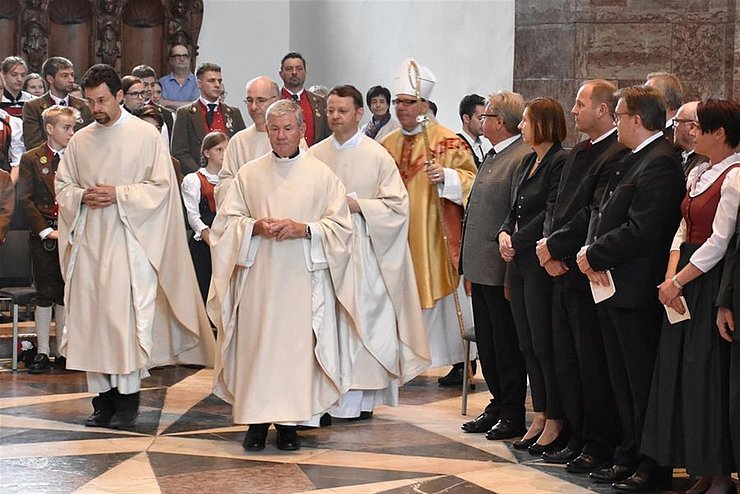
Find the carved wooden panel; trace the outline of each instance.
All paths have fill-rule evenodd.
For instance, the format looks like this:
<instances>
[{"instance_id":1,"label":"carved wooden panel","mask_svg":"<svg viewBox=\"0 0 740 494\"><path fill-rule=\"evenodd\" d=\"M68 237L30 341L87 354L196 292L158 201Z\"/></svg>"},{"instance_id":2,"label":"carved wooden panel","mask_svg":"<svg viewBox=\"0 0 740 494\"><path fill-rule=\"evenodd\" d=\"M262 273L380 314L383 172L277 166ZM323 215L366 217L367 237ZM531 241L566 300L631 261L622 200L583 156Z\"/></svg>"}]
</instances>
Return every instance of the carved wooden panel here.
<instances>
[{"instance_id":1,"label":"carved wooden panel","mask_svg":"<svg viewBox=\"0 0 740 494\"><path fill-rule=\"evenodd\" d=\"M28 62L30 70L39 72L43 61L50 56L64 56L74 61L77 73L83 73L91 65L101 62L111 65L125 75L135 66L142 63L153 66L160 76L168 73L167 55L172 44L184 44L190 49L192 70L198 50L198 40L203 14L203 2L199 0L0 0L0 56L13 54L21 56Z\"/></svg>"}]
</instances>

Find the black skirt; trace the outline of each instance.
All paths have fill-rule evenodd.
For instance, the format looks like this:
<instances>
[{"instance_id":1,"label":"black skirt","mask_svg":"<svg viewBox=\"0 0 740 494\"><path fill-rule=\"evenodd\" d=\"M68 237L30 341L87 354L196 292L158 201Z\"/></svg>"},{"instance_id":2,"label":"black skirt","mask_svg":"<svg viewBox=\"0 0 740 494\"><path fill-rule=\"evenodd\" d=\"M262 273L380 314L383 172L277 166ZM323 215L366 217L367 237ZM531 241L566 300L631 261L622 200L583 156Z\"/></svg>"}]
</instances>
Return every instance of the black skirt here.
<instances>
[{"instance_id":1,"label":"black skirt","mask_svg":"<svg viewBox=\"0 0 740 494\"><path fill-rule=\"evenodd\" d=\"M653 458L661 465L686 468L689 473L703 476L728 474L734 470L729 430L729 343L721 338L716 327L716 302L722 271L722 262L686 285L683 292L692 319L671 325L665 317L662 328L642 438L642 453ZM701 245L684 243L681 248L679 269L687 264L691 256Z\"/></svg>"}]
</instances>

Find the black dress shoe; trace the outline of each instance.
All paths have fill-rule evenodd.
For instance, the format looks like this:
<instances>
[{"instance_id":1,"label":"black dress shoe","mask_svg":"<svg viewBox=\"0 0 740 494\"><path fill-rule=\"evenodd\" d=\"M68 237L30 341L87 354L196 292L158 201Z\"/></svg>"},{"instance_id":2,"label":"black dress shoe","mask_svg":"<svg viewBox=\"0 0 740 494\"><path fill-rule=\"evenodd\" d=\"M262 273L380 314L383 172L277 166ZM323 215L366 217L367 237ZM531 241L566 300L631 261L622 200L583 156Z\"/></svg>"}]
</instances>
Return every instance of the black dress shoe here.
<instances>
[{"instance_id":1,"label":"black dress shoe","mask_svg":"<svg viewBox=\"0 0 740 494\"><path fill-rule=\"evenodd\" d=\"M324 413L321 417L319 423L319 427L324 427L331 426L333 422L332 416L328 413Z\"/></svg>"},{"instance_id":2,"label":"black dress shoe","mask_svg":"<svg viewBox=\"0 0 740 494\"><path fill-rule=\"evenodd\" d=\"M53 367L58 370L66 370L66 357L62 356L57 356L56 358L55 356Z\"/></svg>"},{"instance_id":3,"label":"black dress shoe","mask_svg":"<svg viewBox=\"0 0 740 494\"><path fill-rule=\"evenodd\" d=\"M512 419L502 418L486 433L486 439L491 440L501 440L519 437L526 433L526 429L522 425L515 423Z\"/></svg>"},{"instance_id":4,"label":"black dress shoe","mask_svg":"<svg viewBox=\"0 0 740 494\"><path fill-rule=\"evenodd\" d=\"M85 426L90 427L109 427L110 422L115 412L114 398L115 394L114 390L110 390L100 394L92 399L94 411L85 421Z\"/></svg>"},{"instance_id":5,"label":"black dress shoe","mask_svg":"<svg viewBox=\"0 0 740 494\"><path fill-rule=\"evenodd\" d=\"M583 453L571 461L567 462L566 467L566 471L577 474L589 473L596 470L604 468L610 460L602 458L596 457L586 453Z\"/></svg>"},{"instance_id":6,"label":"black dress shoe","mask_svg":"<svg viewBox=\"0 0 740 494\"><path fill-rule=\"evenodd\" d=\"M113 388L115 392L114 400L115 404L115 412L110 421L109 427L117 429L130 429L135 425L137 420L140 400L140 392L125 394L118 392L117 388Z\"/></svg>"},{"instance_id":7,"label":"black dress shoe","mask_svg":"<svg viewBox=\"0 0 740 494\"><path fill-rule=\"evenodd\" d=\"M566 446L567 442L567 437L564 431L561 431L557 437L554 440L547 444L536 443L529 447L528 450L529 454L533 456L541 456L545 453L553 453L558 451L562 449Z\"/></svg>"},{"instance_id":8,"label":"black dress shoe","mask_svg":"<svg viewBox=\"0 0 740 494\"><path fill-rule=\"evenodd\" d=\"M113 411L103 410L96 410L85 420L85 426L90 427L109 427L110 421L114 413Z\"/></svg>"},{"instance_id":9,"label":"black dress shoe","mask_svg":"<svg viewBox=\"0 0 740 494\"><path fill-rule=\"evenodd\" d=\"M301 445L300 439L297 433L297 427L291 426L276 425L277 433L277 439L276 444L277 448L281 450L292 451L300 449Z\"/></svg>"},{"instance_id":10,"label":"black dress shoe","mask_svg":"<svg viewBox=\"0 0 740 494\"><path fill-rule=\"evenodd\" d=\"M138 410L124 410L120 411L116 411L110 420L108 427L116 429L129 429L134 427L136 423L138 416Z\"/></svg>"},{"instance_id":11,"label":"black dress shoe","mask_svg":"<svg viewBox=\"0 0 740 494\"><path fill-rule=\"evenodd\" d=\"M248 451L259 451L264 450L269 427L269 424L251 424L248 429L245 437L243 441L243 448Z\"/></svg>"},{"instance_id":12,"label":"black dress shoe","mask_svg":"<svg viewBox=\"0 0 740 494\"><path fill-rule=\"evenodd\" d=\"M641 492L662 491L670 488L670 478L665 475L639 471L625 480L613 483L611 487L619 491L632 492Z\"/></svg>"},{"instance_id":13,"label":"black dress shoe","mask_svg":"<svg viewBox=\"0 0 740 494\"><path fill-rule=\"evenodd\" d=\"M615 465L593 471L589 475L590 479L597 483L611 483L620 482L630 477L634 474L636 469L634 467L614 464Z\"/></svg>"},{"instance_id":14,"label":"black dress shoe","mask_svg":"<svg viewBox=\"0 0 740 494\"><path fill-rule=\"evenodd\" d=\"M29 374L38 374L50 372L51 364L49 357L45 354L41 353L40 354L36 354L33 360L28 369Z\"/></svg>"},{"instance_id":15,"label":"black dress shoe","mask_svg":"<svg viewBox=\"0 0 740 494\"><path fill-rule=\"evenodd\" d=\"M491 413L483 411L476 419L464 423L461 427L462 430L467 433L481 433L488 432L499 420L498 414Z\"/></svg>"},{"instance_id":16,"label":"black dress shoe","mask_svg":"<svg viewBox=\"0 0 740 494\"><path fill-rule=\"evenodd\" d=\"M542 455L543 460L548 463L559 464L566 464L571 461L575 459L580 455L581 451L580 449L572 449L568 446L556 451L544 452Z\"/></svg>"},{"instance_id":17,"label":"black dress shoe","mask_svg":"<svg viewBox=\"0 0 740 494\"><path fill-rule=\"evenodd\" d=\"M462 365L455 364L448 374L442 377L438 378L439 386L444 387L454 387L461 386L463 382L463 377L464 371Z\"/></svg>"},{"instance_id":18,"label":"black dress shoe","mask_svg":"<svg viewBox=\"0 0 740 494\"><path fill-rule=\"evenodd\" d=\"M519 450L526 450L530 447L536 443L539 438L541 433L539 433L527 439L521 439L513 442L512 445L514 449Z\"/></svg>"},{"instance_id":19,"label":"black dress shoe","mask_svg":"<svg viewBox=\"0 0 740 494\"><path fill-rule=\"evenodd\" d=\"M372 418L373 416L373 411L361 411L360 415L353 420L367 420Z\"/></svg>"}]
</instances>

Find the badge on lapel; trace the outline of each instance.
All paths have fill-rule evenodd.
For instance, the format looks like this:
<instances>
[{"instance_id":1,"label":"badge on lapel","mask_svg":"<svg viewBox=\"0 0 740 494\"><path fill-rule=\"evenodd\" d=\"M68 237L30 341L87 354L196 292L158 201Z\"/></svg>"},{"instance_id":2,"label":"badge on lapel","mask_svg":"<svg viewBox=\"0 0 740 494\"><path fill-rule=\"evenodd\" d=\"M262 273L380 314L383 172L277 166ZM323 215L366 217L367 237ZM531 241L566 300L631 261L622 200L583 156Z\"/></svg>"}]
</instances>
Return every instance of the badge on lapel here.
<instances>
[{"instance_id":1,"label":"badge on lapel","mask_svg":"<svg viewBox=\"0 0 740 494\"><path fill-rule=\"evenodd\" d=\"M46 156L42 156L39 161L40 161L41 164L46 164L48 160Z\"/></svg>"}]
</instances>

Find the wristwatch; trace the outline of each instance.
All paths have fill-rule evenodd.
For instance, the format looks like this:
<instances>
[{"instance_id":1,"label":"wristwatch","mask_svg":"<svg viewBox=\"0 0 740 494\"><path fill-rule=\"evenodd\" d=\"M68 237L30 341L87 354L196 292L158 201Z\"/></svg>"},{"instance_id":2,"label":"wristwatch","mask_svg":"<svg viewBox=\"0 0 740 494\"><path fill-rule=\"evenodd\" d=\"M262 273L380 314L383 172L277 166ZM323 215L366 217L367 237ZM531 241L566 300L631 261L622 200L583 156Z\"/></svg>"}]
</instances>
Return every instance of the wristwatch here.
<instances>
[{"instance_id":1,"label":"wristwatch","mask_svg":"<svg viewBox=\"0 0 740 494\"><path fill-rule=\"evenodd\" d=\"M674 286L680 290L682 290L683 286L678 280L677 275L674 275L672 278L672 282Z\"/></svg>"},{"instance_id":2,"label":"wristwatch","mask_svg":"<svg viewBox=\"0 0 740 494\"><path fill-rule=\"evenodd\" d=\"M310 228L308 224L306 224L304 236L309 239L311 238L311 233Z\"/></svg>"}]
</instances>

